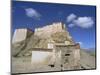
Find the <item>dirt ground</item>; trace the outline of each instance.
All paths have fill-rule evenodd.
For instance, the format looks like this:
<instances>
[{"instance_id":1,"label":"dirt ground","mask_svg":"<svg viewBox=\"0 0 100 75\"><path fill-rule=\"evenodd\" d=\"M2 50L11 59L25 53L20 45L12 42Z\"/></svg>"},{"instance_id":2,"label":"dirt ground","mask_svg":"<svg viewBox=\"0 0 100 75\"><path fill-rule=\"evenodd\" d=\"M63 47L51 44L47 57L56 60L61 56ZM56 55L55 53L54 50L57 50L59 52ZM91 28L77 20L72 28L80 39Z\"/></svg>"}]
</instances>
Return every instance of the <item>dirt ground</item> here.
<instances>
[{"instance_id":1,"label":"dirt ground","mask_svg":"<svg viewBox=\"0 0 100 75\"><path fill-rule=\"evenodd\" d=\"M61 69L61 68L57 66L53 67L46 65L45 65L41 64L43 65L39 64L34 65L31 61L31 57L21 57L19 58L12 58L12 73L23 73L36 72L40 72L53 71L60 71Z\"/></svg>"},{"instance_id":2,"label":"dirt ground","mask_svg":"<svg viewBox=\"0 0 100 75\"><path fill-rule=\"evenodd\" d=\"M39 64L33 64L31 61L31 56L27 56L29 57L15 57L17 58L12 57L12 68L11 66L12 70L12 73L28 73L41 72L55 71L61 71L61 66L57 66L51 67L52 66L41 64L43 65ZM95 61L95 57L93 56L91 56L87 53L83 51L81 51L81 66L82 68L80 69L95 69L96 68Z\"/></svg>"}]
</instances>

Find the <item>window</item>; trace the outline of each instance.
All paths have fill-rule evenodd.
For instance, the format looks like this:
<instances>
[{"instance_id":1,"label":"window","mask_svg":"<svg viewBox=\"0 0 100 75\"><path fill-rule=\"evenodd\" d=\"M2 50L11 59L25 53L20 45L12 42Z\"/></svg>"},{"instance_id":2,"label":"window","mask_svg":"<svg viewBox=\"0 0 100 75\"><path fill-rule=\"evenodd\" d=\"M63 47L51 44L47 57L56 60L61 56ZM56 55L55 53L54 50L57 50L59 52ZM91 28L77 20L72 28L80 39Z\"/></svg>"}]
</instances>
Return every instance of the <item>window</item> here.
<instances>
[{"instance_id":1,"label":"window","mask_svg":"<svg viewBox=\"0 0 100 75\"><path fill-rule=\"evenodd\" d=\"M47 66L53 67L56 65L51 64Z\"/></svg>"},{"instance_id":2,"label":"window","mask_svg":"<svg viewBox=\"0 0 100 75\"><path fill-rule=\"evenodd\" d=\"M65 56L70 56L70 54L65 54Z\"/></svg>"}]
</instances>

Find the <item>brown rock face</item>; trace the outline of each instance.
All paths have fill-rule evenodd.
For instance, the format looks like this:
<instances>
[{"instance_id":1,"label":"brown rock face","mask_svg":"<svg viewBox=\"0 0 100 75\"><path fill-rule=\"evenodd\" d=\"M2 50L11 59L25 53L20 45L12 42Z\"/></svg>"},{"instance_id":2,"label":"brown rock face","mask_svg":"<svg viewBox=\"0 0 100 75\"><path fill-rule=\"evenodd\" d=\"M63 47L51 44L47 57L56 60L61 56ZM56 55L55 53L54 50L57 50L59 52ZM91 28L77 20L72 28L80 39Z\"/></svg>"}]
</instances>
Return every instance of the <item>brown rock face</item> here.
<instances>
[{"instance_id":1,"label":"brown rock face","mask_svg":"<svg viewBox=\"0 0 100 75\"><path fill-rule=\"evenodd\" d=\"M51 35L52 38L55 42L60 43L64 43L66 41L70 41L71 43L72 39L68 37L70 35L65 31L63 32L57 32Z\"/></svg>"}]
</instances>

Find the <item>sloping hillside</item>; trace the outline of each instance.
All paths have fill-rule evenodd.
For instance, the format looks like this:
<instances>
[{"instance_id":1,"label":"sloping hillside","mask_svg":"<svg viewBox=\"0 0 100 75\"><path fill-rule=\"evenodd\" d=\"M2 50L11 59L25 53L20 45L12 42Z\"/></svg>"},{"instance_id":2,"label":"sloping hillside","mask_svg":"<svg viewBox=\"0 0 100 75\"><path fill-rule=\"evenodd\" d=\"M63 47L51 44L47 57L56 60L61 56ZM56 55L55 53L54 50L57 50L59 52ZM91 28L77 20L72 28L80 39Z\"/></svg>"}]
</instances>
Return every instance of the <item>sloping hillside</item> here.
<instances>
[{"instance_id":1,"label":"sloping hillside","mask_svg":"<svg viewBox=\"0 0 100 75\"><path fill-rule=\"evenodd\" d=\"M95 63L97 63L94 61L96 60L94 55L93 57L90 53L89 53L82 49L81 50L81 54L80 52L81 58L81 67L84 69L95 69L96 67Z\"/></svg>"},{"instance_id":2,"label":"sloping hillside","mask_svg":"<svg viewBox=\"0 0 100 75\"><path fill-rule=\"evenodd\" d=\"M25 55L26 51L27 53L29 49L34 48L46 48L47 46L47 41L49 40L45 39L41 39L41 38L36 36L36 34L34 37L34 34L32 35L25 40L24 41L13 44L12 45L12 55L15 56L21 56Z\"/></svg>"}]
</instances>

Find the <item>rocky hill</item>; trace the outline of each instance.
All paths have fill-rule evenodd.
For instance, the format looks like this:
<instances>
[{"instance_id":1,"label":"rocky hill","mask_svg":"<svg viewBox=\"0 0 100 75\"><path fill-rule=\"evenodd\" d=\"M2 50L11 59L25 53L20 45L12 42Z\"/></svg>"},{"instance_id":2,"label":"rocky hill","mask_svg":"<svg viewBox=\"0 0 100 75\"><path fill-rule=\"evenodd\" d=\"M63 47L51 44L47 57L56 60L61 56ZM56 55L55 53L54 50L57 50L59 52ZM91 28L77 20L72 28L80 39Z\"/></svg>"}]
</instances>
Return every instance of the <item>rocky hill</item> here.
<instances>
[{"instance_id":1,"label":"rocky hill","mask_svg":"<svg viewBox=\"0 0 100 75\"><path fill-rule=\"evenodd\" d=\"M36 68L32 67L34 66L30 64L31 60L31 56L30 58L31 54L30 49L35 48L46 48L48 47L48 43L52 42L59 43L64 43L64 45L67 40L67 44L72 45L70 44L75 44L75 43L70 35L68 31L64 25L65 24L59 23L53 23L55 24L45 26L40 28L36 28L34 32L30 31L32 30L26 29L16 29L13 36L12 41L12 48L11 46L12 50L11 49L12 53L12 59L13 63L12 67L15 68L12 70L14 70L13 72L19 73L21 70L21 73L23 69L23 72L33 72L33 68L34 68L34 72ZM85 49L81 49L80 52L80 61L81 69L94 69L96 68L95 55L91 55L91 53L86 51ZM45 71L47 70L48 71L49 67L50 68L50 70L52 69L50 67L47 66L46 67L42 67L42 68L38 70L40 71L45 70ZM52 70L54 71L59 68L56 67L53 69ZM44 68L46 69L43 69Z\"/></svg>"},{"instance_id":2,"label":"rocky hill","mask_svg":"<svg viewBox=\"0 0 100 75\"><path fill-rule=\"evenodd\" d=\"M73 38L69 35L69 33L66 29L65 25L61 23L53 23L52 25L48 25L41 28L36 28L34 32L31 32L27 29L22 30L24 29L17 29L15 30L16 34L13 35L16 36L12 38L14 39L13 42L15 43L12 43L12 56L23 56L30 55L29 50L29 49L36 48L47 48L48 43L52 41L54 41L56 43L65 43L65 41L69 41L71 45L72 44L75 42L71 39ZM23 37L20 37L21 36ZM19 38L16 38L17 37Z\"/></svg>"},{"instance_id":3,"label":"rocky hill","mask_svg":"<svg viewBox=\"0 0 100 75\"><path fill-rule=\"evenodd\" d=\"M81 59L81 67L84 69L95 69L96 67L96 58L95 60L96 57L92 55L90 55L92 54L83 49L82 48L80 53Z\"/></svg>"}]
</instances>

